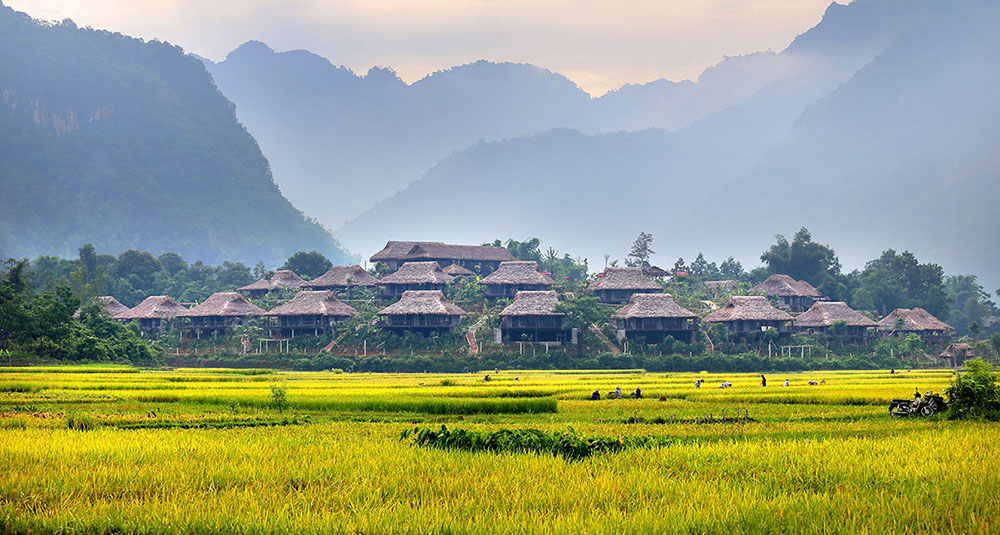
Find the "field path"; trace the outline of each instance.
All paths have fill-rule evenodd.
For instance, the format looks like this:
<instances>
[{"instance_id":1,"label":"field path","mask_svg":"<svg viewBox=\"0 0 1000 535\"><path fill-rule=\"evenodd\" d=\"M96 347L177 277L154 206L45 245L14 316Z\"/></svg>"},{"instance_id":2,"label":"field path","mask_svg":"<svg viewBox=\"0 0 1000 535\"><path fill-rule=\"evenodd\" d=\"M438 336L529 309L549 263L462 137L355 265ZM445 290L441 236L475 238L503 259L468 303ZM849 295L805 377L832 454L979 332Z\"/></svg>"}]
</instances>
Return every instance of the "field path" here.
<instances>
[{"instance_id":1,"label":"field path","mask_svg":"<svg viewBox=\"0 0 1000 535\"><path fill-rule=\"evenodd\" d=\"M480 348L477 341L476 334L476 330L488 319L489 315L484 314L478 321L469 328L466 334L466 339L469 345L469 355L477 355Z\"/></svg>"},{"instance_id":2,"label":"field path","mask_svg":"<svg viewBox=\"0 0 1000 535\"><path fill-rule=\"evenodd\" d=\"M616 355L620 355L621 353L620 349L616 345L610 341L595 323L590 325L589 330L596 335L598 339L607 346L612 354Z\"/></svg>"}]
</instances>

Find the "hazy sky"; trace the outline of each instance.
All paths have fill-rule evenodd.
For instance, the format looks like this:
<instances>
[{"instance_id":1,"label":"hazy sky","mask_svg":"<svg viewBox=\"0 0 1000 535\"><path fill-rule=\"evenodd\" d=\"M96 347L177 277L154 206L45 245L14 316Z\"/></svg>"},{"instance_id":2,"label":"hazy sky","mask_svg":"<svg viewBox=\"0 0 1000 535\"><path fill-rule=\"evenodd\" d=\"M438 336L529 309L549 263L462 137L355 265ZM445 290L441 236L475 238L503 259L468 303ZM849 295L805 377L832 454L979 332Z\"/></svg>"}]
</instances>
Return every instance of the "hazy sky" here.
<instances>
[{"instance_id":1,"label":"hazy sky","mask_svg":"<svg viewBox=\"0 0 1000 535\"><path fill-rule=\"evenodd\" d=\"M831 0L320 0L4 0L6 4L37 18L50 20L73 19L78 25L111 30L143 38L165 40L217 61L238 45L252 39L264 41L276 50L307 49L363 74L373 65L392 67L408 83L436 70L481 59L532 63L566 75L595 96L628 82L640 83L663 77L674 80L693 78L726 55L736 55L762 50L784 48L796 36L817 23Z\"/></svg>"}]
</instances>

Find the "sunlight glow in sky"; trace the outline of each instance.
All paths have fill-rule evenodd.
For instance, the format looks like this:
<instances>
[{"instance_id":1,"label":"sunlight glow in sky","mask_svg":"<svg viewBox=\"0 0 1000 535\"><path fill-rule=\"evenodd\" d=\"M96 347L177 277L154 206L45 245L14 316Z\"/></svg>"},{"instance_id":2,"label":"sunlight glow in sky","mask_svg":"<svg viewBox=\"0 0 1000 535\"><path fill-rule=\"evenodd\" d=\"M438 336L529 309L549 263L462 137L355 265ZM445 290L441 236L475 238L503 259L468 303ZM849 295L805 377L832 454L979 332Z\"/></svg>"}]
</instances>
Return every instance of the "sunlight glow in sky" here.
<instances>
[{"instance_id":1,"label":"sunlight glow in sky","mask_svg":"<svg viewBox=\"0 0 1000 535\"><path fill-rule=\"evenodd\" d=\"M327 0L4 0L8 6L43 20L73 19L78 25L110 30L142 38L165 40L209 59L220 60L239 44L255 38L278 50L307 49L363 74L374 65L391 67L409 83L437 70L482 59L531 63L564 74L596 96L629 82L640 83L663 77L673 80L696 79L701 71L724 57L769 49L778 51L820 20L829 0Z\"/></svg>"}]
</instances>

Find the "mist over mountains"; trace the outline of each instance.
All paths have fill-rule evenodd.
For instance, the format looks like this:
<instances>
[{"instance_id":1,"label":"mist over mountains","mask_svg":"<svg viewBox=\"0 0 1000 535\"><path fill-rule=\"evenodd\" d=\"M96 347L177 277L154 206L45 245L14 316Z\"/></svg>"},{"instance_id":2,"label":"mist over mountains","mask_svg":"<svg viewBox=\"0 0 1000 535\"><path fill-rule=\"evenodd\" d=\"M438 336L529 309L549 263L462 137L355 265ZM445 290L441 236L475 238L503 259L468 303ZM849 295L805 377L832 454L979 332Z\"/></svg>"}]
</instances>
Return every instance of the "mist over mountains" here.
<instances>
[{"instance_id":1,"label":"mist over mountains","mask_svg":"<svg viewBox=\"0 0 1000 535\"><path fill-rule=\"evenodd\" d=\"M478 144L444 159L420 179L335 232L355 250L371 249L385 236L473 242L494 237L539 236L597 264L604 252L621 259L638 231L652 232L657 238L658 263L702 252L718 260L732 253L751 265L775 233L791 234L803 224L838 251L845 266L857 266L886 248L907 249L954 272L975 272L990 286L1000 283L997 249L1000 244L1000 225L992 214L999 200L1000 103L990 96L1000 90L999 65L991 56L1000 47L998 7L990 2L877 1L859 0L847 6L833 4L819 25L802 35L774 58L790 66L744 101L715 112L673 132L658 130L592 135L561 129L516 139Z\"/></svg>"},{"instance_id":2,"label":"mist over mountains","mask_svg":"<svg viewBox=\"0 0 1000 535\"><path fill-rule=\"evenodd\" d=\"M281 195L257 143L235 117L232 103L221 95L202 64L171 44L144 41L109 32L79 28L69 20L56 24L36 21L0 4L0 109L0 258L53 254L76 257L78 248L90 241L102 252L116 253L133 247L159 254L168 251L215 264L224 260L278 264L298 250L319 250L340 262L349 256L321 225L307 219Z\"/></svg>"}]
</instances>

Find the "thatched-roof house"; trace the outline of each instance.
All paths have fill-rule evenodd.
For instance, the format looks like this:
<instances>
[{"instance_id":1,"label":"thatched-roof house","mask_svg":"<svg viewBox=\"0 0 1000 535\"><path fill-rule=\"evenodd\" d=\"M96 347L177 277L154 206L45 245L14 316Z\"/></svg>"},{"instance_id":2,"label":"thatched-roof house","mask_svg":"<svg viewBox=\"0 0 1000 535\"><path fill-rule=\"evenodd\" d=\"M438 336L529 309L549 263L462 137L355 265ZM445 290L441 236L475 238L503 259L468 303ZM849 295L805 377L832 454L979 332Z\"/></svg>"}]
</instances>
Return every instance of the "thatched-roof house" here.
<instances>
[{"instance_id":1,"label":"thatched-roof house","mask_svg":"<svg viewBox=\"0 0 1000 535\"><path fill-rule=\"evenodd\" d=\"M485 287L485 295L490 298L507 297L514 297L519 291L544 291L555 285L555 281L548 276L538 271L538 264L534 261L507 261L501 263L497 270L483 278L479 283Z\"/></svg>"},{"instance_id":2,"label":"thatched-roof house","mask_svg":"<svg viewBox=\"0 0 1000 535\"><path fill-rule=\"evenodd\" d=\"M378 284L383 290L384 294L391 296L400 296L408 291L431 290L443 291L447 283L455 278L443 272L438 262L407 262L396 271L379 279Z\"/></svg>"},{"instance_id":3,"label":"thatched-roof house","mask_svg":"<svg viewBox=\"0 0 1000 535\"><path fill-rule=\"evenodd\" d=\"M695 341L695 334L698 329L698 316L693 312L677 304L671 294L640 294L633 294L628 304L619 309L615 315L618 331L618 338L643 339L650 343L659 343L667 336L689 344Z\"/></svg>"},{"instance_id":4,"label":"thatched-roof house","mask_svg":"<svg viewBox=\"0 0 1000 535\"><path fill-rule=\"evenodd\" d=\"M272 317L276 320L272 327L272 332L280 336L293 336L310 333L314 335L322 334L336 322L348 319L358 313L353 308L342 302L330 291L301 291L291 300L265 313L265 316Z\"/></svg>"},{"instance_id":5,"label":"thatched-roof house","mask_svg":"<svg viewBox=\"0 0 1000 535\"><path fill-rule=\"evenodd\" d=\"M137 319L140 327L143 331L166 330L170 325L172 319L189 310L169 296L149 296L135 307L116 316L115 320L127 323Z\"/></svg>"},{"instance_id":6,"label":"thatched-roof house","mask_svg":"<svg viewBox=\"0 0 1000 535\"><path fill-rule=\"evenodd\" d=\"M565 329L566 314L554 311L559 299L555 291L520 291L515 294L514 301L500 313L501 326L497 333L498 342L509 341L560 342L569 341L575 343L575 338L570 330Z\"/></svg>"},{"instance_id":7,"label":"thatched-roof house","mask_svg":"<svg viewBox=\"0 0 1000 535\"><path fill-rule=\"evenodd\" d=\"M333 266L327 272L313 280L305 282L301 287L313 290L346 291L356 287L375 287L377 283L377 279L366 271L360 265L346 265L342 266Z\"/></svg>"},{"instance_id":8,"label":"thatched-roof house","mask_svg":"<svg viewBox=\"0 0 1000 535\"><path fill-rule=\"evenodd\" d=\"M179 313L177 318L185 318L186 322L178 326L182 328L191 329L198 338L204 332L223 331L230 327L244 324L249 318L264 315L265 311L249 302L246 297L236 292L219 292L213 294L202 303L192 308Z\"/></svg>"},{"instance_id":9,"label":"thatched-roof house","mask_svg":"<svg viewBox=\"0 0 1000 535\"><path fill-rule=\"evenodd\" d=\"M508 250L501 247L487 246L453 245L436 242L389 241L383 249L375 254L370 258L371 262L384 264L392 271L399 269L404 263L417 261L436 262L440 265L446 265L456 264L462 267L482 273L487 273L496 269L502 261L516 260Z\"/></svg>"},{"instance_id":10,"label":"thatched-roof house","mask_svg":"<svg viewBox=\"0 0 1000 535\"><path fill-rule=\"evenodd\" d=\"M940 337L954 328L941 321L922 308L896 309L878 323L878 332L888 336L904 336L910 333L915 333L926 339Z\"/></svg>"},{"instance_id":11,"label":"thatched-roof house","mask_svg":"<svg viewBox=\"0 0 1000 535\"><path fill-rule=\"evenodd\" d=\"M460 324L461 319L466 313L463 309L445 300L443 292L436 290L411 290L403 293L399 301L379 311L380 325L383 329L396 332L405 331L428 332L436 331L443 332L453 329Z\"/></svg>"},{"instance_id":12,"label":"thatched-roof house","mask_svg":"<svg viewBox=\"0 0 1000 535\"><path fill-rule=\"evenodd\" d=\"M655 278L669 278L672 274L671 272L659 267L660 266L651 265L642 267L642 271L644 276Z\"/></svg>"},{"instance_id":13,"label":"thatched-roof house","mask_svg":"<svg viewBox=\"0 0 1000 535\"><path fill-rule=\"evenodd\" d=\"M731 293L736 292L739 288L739 283L735 280L717 280L715 281L705 281L703 284L710 295L717 296L727 293Z\"/></svg>"},{"instance_id":14,"label":"thatched-roof house","mask_svg":"<svg viewBox=\"0 0 1000 535\"><path fill-rule=\"evenodd\" d=\"M946 349L939 354L939 358L945 359L950 367L959 368L963 366L966 360L975 358L974 349L970 344L964 343L953 343L948 345Z\"/></svg>"},{"instance_id":15,"label":"thatched-roof house","mask_svg":"<svg viewBox=\"0 0 1000 535\"><path fill-rule=\"evenodd\" d=\"M95 296L89 302L97 305L109 316L113 318L118 315L129 310L129 308L120 302L113 296ZM77 310L73 315L74 318L78 318L80 314L80 310Z\"/></svg>"},{"instance_id":16,"label":"thatched-roof house","mask_svg":"<svg viewBox=\"0 0 1000 535\"><path fill-rule=\"evenodd\" d=\"M446 273L454 277L471 277L476 275L476 273L457 264L451 264L441 269Z\"/></svg>"},{"instance_id":17,"label":"thatched-roof house","mask_svg":"<svg viewBox=\"0 0 1000 535\"><path fill-rule=\"evenodd\" d=\"M628 302L633 294L640 293L655 293L662 292L663 288L660 284L644 276L640 267L607 267L599 278L590 285L590 289L605 303L623 303Z\"/></svg>"},{"instance_id":18,"label":"thatched-roof house","mask_svg":"<svg viewBox=\"0 0 1000 535\"><path fill-rule=\"evenodd\" d=\"M749 293L771 297L775 297L779 300L781 308L793 311L803 311L807 309L817 300L822 298L822 294L808 282L796 280L785 274L774 274L752 288Z\"/></svg>"},{"instance_id":19,"label":"thatched-roof house","mask_svg":"<svg viewBox=\"0 0 1000 535\"><path fill-rule=\"evenodd\" d=\"M305 284L304 280L290 270L278 270L268 279L261 279L249 285L243 286L237 290L252 299L261 298L267 295L269 292L284 289L299 289Z\"/></svg>"},{"instance_id":20,"label":"thatched-roof house","mask_svg":"<svg viewBox=\"0 0 1000 535\"><path fill-rule=\"evenodd\" d=\"M815 303L805 312L796 317L793 324L795 330L800 331L831 333L831 329L837 322L843 322L845 326L844 331L836 334L841 337L860 339L871 335L878 324L873 320L861 313L852 309L845 302L827 302L821 301Z\"/></svg>"},{"instance_id":21,"label":"thatched-roof house","mask_svg":"<svg viewBox=\"0 0 1000 535\"><path fill-rule=\"evenodd\" d=\"M731 333L739 335L758 335L768 328L775 328L781 333L788 332L793 318L788 313L773 307L765 297L759 296L734 296L729 299L725 306L708 314L703 321L707 323L720 323L725 325Z\"/></svg>"}]
</instances>

